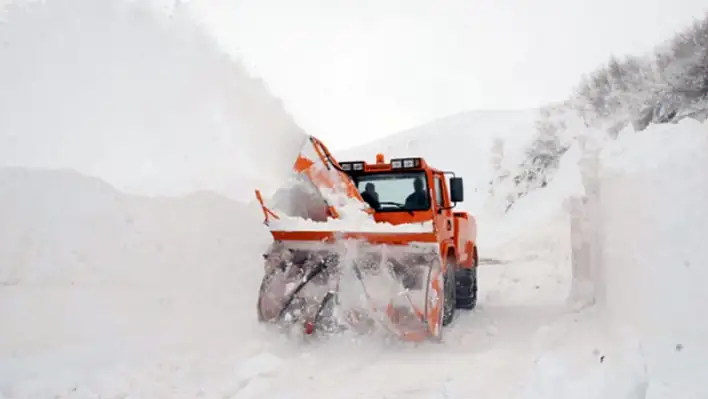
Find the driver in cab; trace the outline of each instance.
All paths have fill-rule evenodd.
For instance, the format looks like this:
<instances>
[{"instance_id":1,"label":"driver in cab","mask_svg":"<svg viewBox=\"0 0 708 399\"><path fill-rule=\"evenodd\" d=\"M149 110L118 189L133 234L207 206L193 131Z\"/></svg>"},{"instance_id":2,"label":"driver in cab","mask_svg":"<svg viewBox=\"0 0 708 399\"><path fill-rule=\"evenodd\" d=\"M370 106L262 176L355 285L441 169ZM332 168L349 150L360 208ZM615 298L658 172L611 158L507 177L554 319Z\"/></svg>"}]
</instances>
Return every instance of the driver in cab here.
<instances>
[{"instance_id":1,"label":"driver in cab","mask_svg":"<svg viewBox=\"0 0 708 399\"><path fill-rule=\"evenodd\" d=\"M422 179L416 178L414 181L414 192L407 197L406 200L405 205L407 209L427 209L429 205L428 193L424 189L424 184Z\"/></svg>"},{"instance_id":2,"label":"driver in cab","mask_svg":"<svg viewBox=\"0 0 708 399\"><path fill-rule=\"evenodd\" d=\"M365 185L365 189L361 194L362 199L370 205L373 209L378 210L380 209L379 194L375 191L375 187L373 183L368 183Z\"/></svg>"}]
</instances>

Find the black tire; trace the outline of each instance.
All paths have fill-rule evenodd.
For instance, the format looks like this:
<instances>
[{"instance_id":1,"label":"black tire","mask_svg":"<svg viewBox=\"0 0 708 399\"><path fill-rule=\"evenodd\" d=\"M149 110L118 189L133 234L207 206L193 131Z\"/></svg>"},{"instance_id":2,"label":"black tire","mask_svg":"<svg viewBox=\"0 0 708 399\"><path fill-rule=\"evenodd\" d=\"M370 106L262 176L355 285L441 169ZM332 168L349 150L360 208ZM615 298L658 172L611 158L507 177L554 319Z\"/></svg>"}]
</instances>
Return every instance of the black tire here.
<instances>
[{"instance_id":1,"label":"black tire","mask_svg":"<svg viewBox=\"0 0 708 399\"><path fill-rule=\"evenodd\" d=\"M456 268L454 263L452 260L448 259L446 271L444 277L444 292L443 315L442 326L447 326L454 320L456 309L457 300L456 297Z\"/></svg>"},{"instance_id":2,"label":"black tire","mask_svg":"<svg viewBox=\"0 0 708 399\"><path fill-rule=\"evenodd\" d=\"M477 277L477 257L476 254L473 267L468 269L459 269L456 274L456 278L457 282L456 287L456 307L460 309L472 310L476 307L478 286Z\"/></svg>"}]
</instances>

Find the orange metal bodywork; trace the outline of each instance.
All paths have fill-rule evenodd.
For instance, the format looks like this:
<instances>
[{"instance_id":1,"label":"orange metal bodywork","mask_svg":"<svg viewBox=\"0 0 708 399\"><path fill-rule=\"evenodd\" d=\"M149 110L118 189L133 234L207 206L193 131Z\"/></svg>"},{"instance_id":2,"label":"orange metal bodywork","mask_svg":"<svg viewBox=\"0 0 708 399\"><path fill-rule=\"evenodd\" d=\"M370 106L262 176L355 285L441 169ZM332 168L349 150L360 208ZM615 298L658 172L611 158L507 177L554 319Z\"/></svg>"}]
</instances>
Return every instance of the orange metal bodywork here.
<instances>
[{"instance_id":1,"label":"orange metal bodywork","mask_svg":"<svg viewBox=\"0 0 708 399\"><path fill-rule=\"evenodd\" d=\"M313 222L316 218L312 214L302 217L296 207L280 204L276 205L278 213L269 207L257 189L256 196L263 210L264 222L269 228L275 245L289 248L320 247L319 243L334 243L345 240L362 241L357 249L380 251L393 260L402 252L404 258L412 252L423 251L422 263L429 273L422 273L426 281L421 288L410 287L401 293L411 295L409 289L425 294L414 300L412 296L407 296L408 304L401 308L394 305L394 299L400 299L399 292L387 300L381 309L362 281L362 288L374 312L382 312L393 325L389 325L390 331L409 341L418 341L441 336L443 307L442 299L448 265L469 269L477 266L476 245L477 225L474 217L465 212L454 211L450 198L448 184L444 172L431 167L420 157L417 166L403 170L425 172L431 208L423 211L377 212L364 201L351 175L341 167L321 141L309 136L293 166L298 188L305 188L315 195L306 199L308 205L312 204L319 219L325 214L328 218L344 220L342 232L332 228L327 224L321 225L302 223L307 217ZM355 173L361 174L399 171L386 162L383 154L377 154L374 164L362 163ZM406 306L417 319L413 325L398 326L400 321L407 320ZM304 330L312 332L313 320L306 320ZM414 262L406 264L409 271L420 266ZM425 229L407 228L425 222ZM259 303L271 304L270 299L261 297ZM289 224L292 217L299 217L294 224ZM408 225L397 231L393 226ZM380 229L379 223L391 228ZM355 223L345 223L347 218ZM260 314L271 314L262 310ZM421 258L420 253L413 258Z\"/></svg>"},{"instance_id":2,"label":"orange metal bodywork","mask_svg":"<svg viewBox=\"0 0 708 399\"><path fill-rule=\"evenodd\" d=\"M434 229L432 233L390 233L315 231L285 231L271 230L274 239L280 241L331 241L343 238L354 238L361 239L377 244L404 245L412 242L439 243L442 260L456 264L458 268L470 268L476 266L476 243L477 227L475 218L467 213L454 211L450 202L448 186L444 172L431 167L421 158L420 165L413 170L424 171L426 175L432 207L427 211L377 213L366 204L363 210L372 216L375 221L397 225L432 221ZM360 194L349 176L341 170L341 166L321 141L314 137L309 137L314 152L310 157L300 154L293 166L295 172L306 176L316 187L342 191L350 198L365 204ZM364 163L362 173L391 172L396 171L391 164L384 162L384 154L377 154L375 164ZM259 192L256 189L256 195L263 209L266 225L270 218L278 219L277 215L266 206ZM339 217L339 212L334 204L328 204L328 214L335 219ZM435 180L440 178L442 203L438 203Z\"/></svg>"},{"instance_id":3,"label":"orange metal bodywork","mask_svg":"<svg viewBox=\"0 0 708 399\"><path fill-rule=\"evenodd\" d=\"M276 240L283 241L308 241L329 242L341 239L348 239L365 240L370 243L375 244L404 245L414 242L429 243L433 243L438 242L437 237L434 233L385 233L363 232L343 232L321 231L273 231L272 234Z\"/></svg>"}]
</instances>

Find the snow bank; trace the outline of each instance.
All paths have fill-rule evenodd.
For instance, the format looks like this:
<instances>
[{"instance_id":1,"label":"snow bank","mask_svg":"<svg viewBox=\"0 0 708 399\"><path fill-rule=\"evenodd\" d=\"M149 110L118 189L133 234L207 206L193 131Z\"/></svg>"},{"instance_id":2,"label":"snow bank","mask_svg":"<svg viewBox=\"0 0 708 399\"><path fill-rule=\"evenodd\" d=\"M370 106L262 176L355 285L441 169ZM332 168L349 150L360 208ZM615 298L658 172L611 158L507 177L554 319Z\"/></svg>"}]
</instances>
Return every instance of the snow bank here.
<instances>
[{"instance_id":1,"label":"snow bank","mask_svg":"<svg viewBox=\"0 0 708 399\"><path fill-rule=\"evenodd\" d=\"M100 180L65 171L35 171L17 168L0 170L0 319L3 327L0 336L0 392L8 397L51 397L79 385L83 390L98 373L114 367L140 367L158 359L190 353L187 347L202 353L214 351L236 355L249 350L249 341L263 334L256 325L254 311L262 261L259 255L269 241L267 230L262 228L258 210L213 194L203 193L174 198L152 198L124 195ZM102 386L103 392L118 395L128 381Z\"/></svg>"},{"instance_id":2,"label":"snow bank","mask_svg":"<svg viewBox=\"0 0 708 399\"><path fill-rule=\"evenodd\" d=\"M14 398L115 396L174 397L174 381L159 381L165 363L188 370L194 357L209 359L209 365L223 360L234 367L253 352L264 336L255 318L256 295L262 274L262 252L271 240L258 207L237 200L252 201L255 186L268 193L278 187L290 172L304 135L260 80L249 78L242 67L220 51L180 7L169 15L158 13L154 4L116 0L57 0L49 2L17 1L3 8L0 30L0 255L0 397ZM202 382L189 381L186 397L197 397ZM226 391L235 392L241 382L232 380Z\"/></svg>"},{"instance_id":3,"label":"snow bank","mask_svg":"<svg viewBox=\"0 0 708 399\"><path fill-rule=\"evenodd\" d=\"M152 3L117 0L55 0L50 2L18 1L5 8L0 28L0 165L45 168L70 168L84 174L101 178L122 191L151 195L179 195L197 190L212 190L236 199L253 200L253 187L258 185L267 193L275 189L290 168L304 136L277 99L272 97L262 81L249 77L242 66L222 52L181 7L170 13L159 13Z\"/></svg>"},{"instance_id":4,"label":"snow bank","mask_svg":"<svg viewBox=\"0 0 708 399\"><path fill-rule=\"evenodd\" d=\"M708 302L708 248L705 242L708 231L708 123L700 123L694 120L684 120L674 125L655 125L640 133L625 131L600 156L598 196L600 215L596 225L601 255L601 271L605 305L615 320L625 326L637 336L645 356L650 380L647 398L674 397L695 398L708 396L708 386L704 382L708 369L708 324L705 307Z\"/></svg>"},{"instance_id":5,"label":"snow bank","mask_svg":"<svg viewBox=\"0 0 708 399\"><path fill-rule=\"evenodd\" d=\"M549 185L522 198L503 220L505 234L493 240L501 258L522 255L556 262L563 267L553 273L554 278L563 278L572 268L566 314L540 329L531 337L535 350L533 372L525 377L521 398L665 398L669 397L702 398L708 394L708 387L703 380L708 370L708 323L704 321L704 304L708 302L708 272L703 265L708 264L708 253L703 239L708 233L708 165L705 155L708 150L708 124L685 119L676 125L655 125L640 133L626 129L614 141L595 131L582 131L577 141L563 157L557 175ZM561 259L568 249L573 249L568 260ZM541 272L533 269L529 275Z\"/></svg>"}]
</instances>

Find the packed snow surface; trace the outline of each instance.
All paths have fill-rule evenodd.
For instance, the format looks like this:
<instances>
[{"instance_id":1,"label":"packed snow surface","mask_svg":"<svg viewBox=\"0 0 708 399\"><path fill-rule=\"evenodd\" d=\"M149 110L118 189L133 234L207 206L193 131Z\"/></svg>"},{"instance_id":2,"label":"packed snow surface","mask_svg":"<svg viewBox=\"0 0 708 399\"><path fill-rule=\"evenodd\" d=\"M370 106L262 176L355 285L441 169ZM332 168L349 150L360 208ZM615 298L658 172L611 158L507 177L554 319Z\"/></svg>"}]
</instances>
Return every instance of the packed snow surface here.
<instances>
[{"instance_id":1,"label":"packed snow surface","mask_svg":"<svg viewBox=\"0 0 708 399\"><path fill-rule=\"evenodd\" d=\"M653 126L638 134L628 129L612 142L590 132L564 155L559 173L549 185L523 198L508 215L487 217L483 192L459 206L488 221L480 226L479 302L476 311L460 311L440 344L407 345L379 335L360 337L349 334L316 340L286 337L257 323L255 307L262 271L262 256L271 239L257 204L233 200L256 186L277 189L302 143L302 135L276 103L220 55L183 19L156 19L141 8L123 8L122 3L60 0L9 13L0 33L7 46L1 48L0 134L3 165L0 178L0 398L162 398L632 398L703 398L708 396L708 353L705 316L708 252L703 242L708 224L708 124L687 120L675 125ZM463 158L466 142L441 140L425 134L443 131L433 126L388 139L387 146L412 137L427 144L405 154L425 156L469 179L468 190L485 184L491 169L483 166L484 160ZM471 141L493 143L495 134L530 134L529 116L463 117L441 124L479 133ZM219 124L238 144L222 146L208 143L214 126L205 122L214 111ZM77 15L95 26L90 36L72 22ZM157 173L148 173L140 165L156 155ZM209 185L200 180L215 170L222 171ZM30 64L37 68L36 83L24 68ZM116 64L107 58L113 51L124 51ZM227 86L232 73L244 79ZM263 103L247 101L255 91ZM469 151L482 158L485 151L475 147ZM198 157L182 163L185 152ZM222 111L226 102L238 113ZM274 153L264 153L263 139ZM504 153L514 163L514 151ZM496 120L482 127L480 120Z\"/></svg>"}]
</instances>

